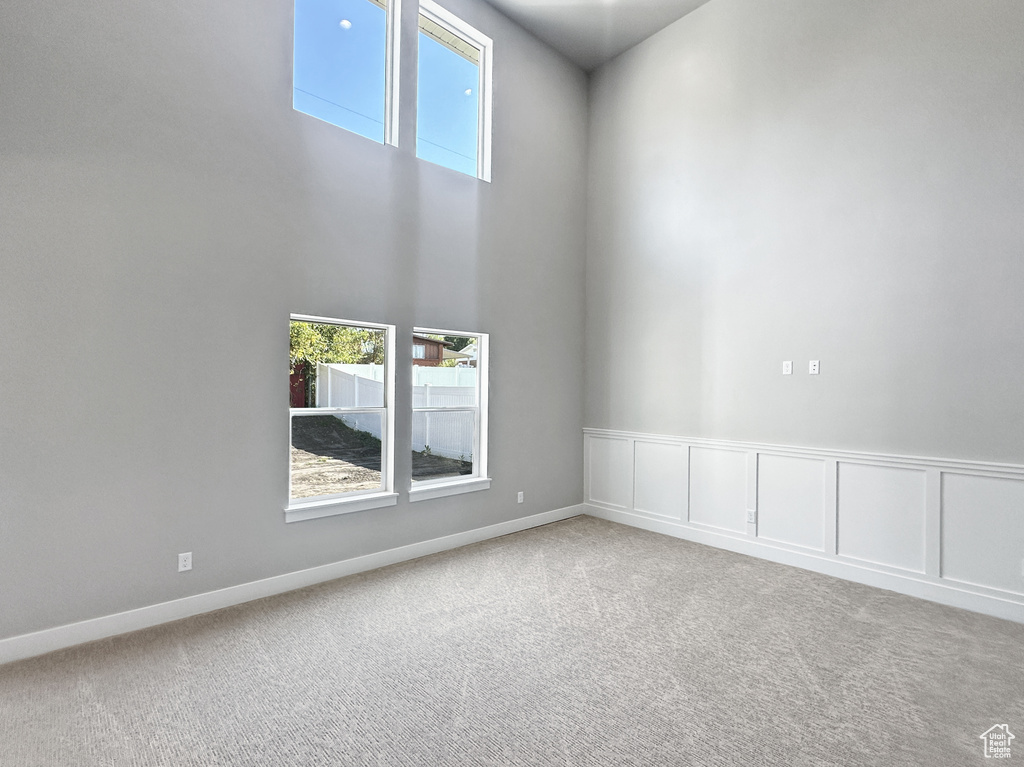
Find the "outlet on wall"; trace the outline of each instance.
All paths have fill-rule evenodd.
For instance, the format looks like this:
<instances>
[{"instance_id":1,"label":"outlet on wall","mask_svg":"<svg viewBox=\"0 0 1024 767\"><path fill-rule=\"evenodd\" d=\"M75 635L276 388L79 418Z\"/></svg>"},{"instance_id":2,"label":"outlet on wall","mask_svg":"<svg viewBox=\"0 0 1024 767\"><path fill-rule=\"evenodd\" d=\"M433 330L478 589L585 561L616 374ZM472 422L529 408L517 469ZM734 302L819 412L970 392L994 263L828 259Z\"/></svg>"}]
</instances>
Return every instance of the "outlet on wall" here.
<instances>
[{"instance_id":1,"label":"outlet on wall","mask_svg":"<svg viewBox=\"0 0 1024 767\"><path fill-rule=\"evenodd\" d=\"M793 371L793 365L792 361L782 361L782 375L792 375Z\"/></svg>"},{"instance_id":2,"label":"outlet on wall","mask_svg":"<svg viewBox=\"0 0 1024 767\"><path fill-rule=\"evenodd\" d=\"M814 375L819 374L819 360L811 360L809 363L809 374Z\"/></svg>"},{"instance_id":3,"label":"outlet on wall","mask_svg":"<svg viewBox=\"0 0 1024 767\"><path fill-rule=\"evenodd\" d=\"M524 502L524 493L523 491L519 491L517 495L517 503L521 503L520 504Z\"/></svg>"},{"instance_id":4,"label":"outlet on wall","mask_svg":"<svg viewBox=\"0 0 1024 767\"><path fill-rule=\"evenodd\" d=\"M752 524L756 524L757 520L757 511L754 509L747 509L747 523Z\"/></svg>"},{"instance_id":5,"label":"outlet on wall","mask_svg":"<svg viewBox=\"0 0 1024 767\"><path fill-rule=\"evenodd\" d=\"M181 572L190 571L192 568L192 551L178 554L178 571Z\"/></svg>"}]
</instances>

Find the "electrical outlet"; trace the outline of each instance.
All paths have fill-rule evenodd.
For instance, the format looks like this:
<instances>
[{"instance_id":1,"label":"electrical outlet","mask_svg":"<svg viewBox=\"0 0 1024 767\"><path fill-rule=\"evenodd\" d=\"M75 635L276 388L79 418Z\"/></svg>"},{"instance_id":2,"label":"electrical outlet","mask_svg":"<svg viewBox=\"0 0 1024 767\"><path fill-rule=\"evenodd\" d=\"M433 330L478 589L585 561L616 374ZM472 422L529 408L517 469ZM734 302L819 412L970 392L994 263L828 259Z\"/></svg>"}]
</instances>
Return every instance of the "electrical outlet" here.
<instances>
[{"instance_id":1,"label":"electrical outlet","mask_svg":"<svg viewBox=\"0 0 1024 767\"><path fill-rule=\"evenodd\" d=\"M813 360L809 362L809 374L814 375L819 375L819 360Z\"/></svg>"},{"instance_id":2,"label":"electrical outlet","mask_svg":"<svg viewBox=\"0 0 1024 767\"><path fill-rule=\"evenodd\" d=\"M782 366L782 375L791 375L793 372L793 365L792 361L783 361Z\"/></svg>"},{"instance_id":3,"label":"electrical outlet","mask_svg":"<svg viewBox=\"0 0 1024 767\"><path fill-rule=\"evenodd\" d=\"M524 502L524 493L523 491L519 491L517 495L517 503L521 503L520 504Z\"/></svg>"},{"instance_id":4,"label":"electrical outlet","mask_svg":"<svg viewBox=\"0 0 1024 767\"><path fill-rule=\"evenodd\" d=\"M754 509L747 509L747 523L752 524L756 524L757 520L757 511Z\"/></svg>"},{"instance_id":5,"label":"electrical outlet","mask_svg":"<svg viewBox=\"0 0 1024 767\"><path fill-rule=\"evenodd\" d=\"M187 552L178 554L178 571L181 572L190 571L192 568L192 552Z\"/></svg>"}]
</instances>

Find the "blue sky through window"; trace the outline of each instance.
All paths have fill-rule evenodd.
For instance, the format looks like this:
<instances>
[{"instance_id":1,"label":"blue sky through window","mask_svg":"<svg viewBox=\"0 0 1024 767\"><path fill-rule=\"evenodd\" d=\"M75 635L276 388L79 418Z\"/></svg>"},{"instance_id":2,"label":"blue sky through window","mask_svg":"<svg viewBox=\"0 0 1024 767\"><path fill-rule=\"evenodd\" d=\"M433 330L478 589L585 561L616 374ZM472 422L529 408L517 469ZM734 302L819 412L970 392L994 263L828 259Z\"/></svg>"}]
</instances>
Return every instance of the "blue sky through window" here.
<instances>
[{"instance_id":1,"label":"blue sky through window","mask_svg":"<svg viewBox=\"0 0 1024 767\"><path fill-rule=\"evenodd\" d=\"M479 77L479 67L420 31L419 36L417 118L417 157L472 175L477 176Z\"/></svg>"},{"instance_id":2,"label":"blue sky through window","mask_svg":"<svg viewBox=\"0 0 1024 767\"><path fill-rule=\"evenodd\" d=\"M385 141L387 13L374 0L295 0L295 28L293 108L381 143ZM421 31L418 37L417 157L472 175L477 175L480 66ZM448 36L449 32L433 23L433 33ZM451 44L462 46L461 39Z\"/></svg>"},{"instance_id":3,"label":"blue sky through window","mask_svg":"<svg viewBox=\"0 0 1024 767\"><path fill-rule=\"evenodd\" d=\"M293 103L295 109L382 143L385 136L385 75L387 20L385 10L370 0L295 0L294 80Z\"/></svg>"}]
</instances>

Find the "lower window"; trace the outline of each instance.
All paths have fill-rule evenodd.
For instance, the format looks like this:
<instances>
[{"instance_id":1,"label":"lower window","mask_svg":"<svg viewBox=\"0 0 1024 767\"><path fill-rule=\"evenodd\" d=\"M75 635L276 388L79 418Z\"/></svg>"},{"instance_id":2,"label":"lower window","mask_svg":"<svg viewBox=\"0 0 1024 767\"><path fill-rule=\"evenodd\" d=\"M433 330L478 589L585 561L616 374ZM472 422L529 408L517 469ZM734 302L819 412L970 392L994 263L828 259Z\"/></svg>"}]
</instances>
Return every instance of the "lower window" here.
<instances>
[{"instance_id":1,"label":"lower window","mask_svg":"<svg viewBox=\"0 0 1024 767\"><path fill-rule=\"evenodd\" d=\"M386 503L371 503L383 495L393 496L391 439L393 426L391 402L393 398L393 326L351 322L293 314L290 323L290 429L289 512L334 504L349 504L354 511ZM325 513L304 514L295 518L324 517Z\"/></svg>"},{"instance_id":2,"label":"lower window","mask_svg":"<svg viewBox=\"0 0 1024 767\"><path fill-rule=\"evenodd\" d=\"M424 354L414 353L412 375L412 500L483 489L488 486L486 454L487 438L487 334L446 331L416 328L413 333L414 351L427 350Z\"/></svg>"}]
</instances>

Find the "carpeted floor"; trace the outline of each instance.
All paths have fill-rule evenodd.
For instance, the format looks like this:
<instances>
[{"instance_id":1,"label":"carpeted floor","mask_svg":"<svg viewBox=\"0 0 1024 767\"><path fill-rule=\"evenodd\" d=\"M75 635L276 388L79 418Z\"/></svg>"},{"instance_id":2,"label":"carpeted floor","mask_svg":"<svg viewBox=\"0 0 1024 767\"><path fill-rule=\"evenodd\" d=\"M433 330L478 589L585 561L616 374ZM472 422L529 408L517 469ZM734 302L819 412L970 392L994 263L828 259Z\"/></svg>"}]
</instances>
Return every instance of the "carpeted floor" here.
<instances>
[{"instance_id":1,"label":"carpeted floor","mask_svg":"<svg viewBox=\"0 0 1024 767\"><path fill-rule=\"evenodd\" d=\"M199 617L0 667L0 764L4 767L123 765L262 765L308 767L323 765L523 765L966 766L987 764L979 736L997 722L1019 735L1013 756L1024 760L1024 626L590 518L578 518Z\"/></svg>"}]
</instances>

